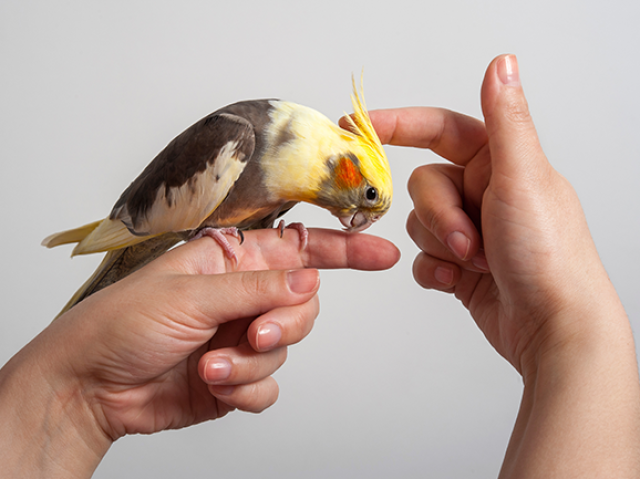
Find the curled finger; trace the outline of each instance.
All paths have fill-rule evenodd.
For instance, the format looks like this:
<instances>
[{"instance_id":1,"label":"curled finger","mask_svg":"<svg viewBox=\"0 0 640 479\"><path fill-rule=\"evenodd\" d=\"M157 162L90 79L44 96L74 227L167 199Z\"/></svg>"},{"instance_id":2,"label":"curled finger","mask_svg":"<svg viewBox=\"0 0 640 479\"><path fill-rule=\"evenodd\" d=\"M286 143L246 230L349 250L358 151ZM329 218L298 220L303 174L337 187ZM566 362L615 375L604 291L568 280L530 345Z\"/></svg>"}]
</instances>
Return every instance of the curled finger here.
<instances>
[{"instance_id":1,"label":"curled finger","mask_svg":"<svg viewBox=\"0 0 640 479\"><path fill-rule=\"evenodd\" d=\"M463 201L463 184L464 168L453 165L436 164L419 167L411 175L408 185L408 189L414 205L414 210L417 220L445 246L461 260L466 261L475 255L481 244L480 236L474 224L465 211Z\"/></svg>"},{"instance_id":2,"label":"curled finger","mask_svg":"<svg viewBox=\"0 0 640 479\"><path fill-rule=\"evenodd\" d=\"M275 403L279 394L279 388L277 383L273 377L270 376L253 383L231 386L227 385L217 386L211 385L208 387L211 394L224 403L234 408L248 412L258 413L263 411Z\"/></svg>"},{"instance_id":3,"label":"curled finger","mask_svg":"<svg viewBox=\"0 0 640 479\"><path fill-rule=\"evenodd\" d=\"M319 312L319 301L316 294L311 300L296 306L276 308L262 315L251 324L247 332L248 339L252 347L257 351L262 352L285 346L289 346L298 342L308 335L313 327L315 319Z\"/></svg>"},{"instance_id":4,"label":"curled finger","mask_svg":"<svg viewBox=\"0 0 640 479\"><path fill-rule=\"evenodd\" d=\"M461 270L459 266L453 263L441 260L433 257L421 251L414 260L413 269L414 280L421 286L426 289L432 289L445 292L453 292L453 289L461 278Z\"/></svg>"},{"instance_id":5,"label":"curled finger","mask_svg":"<svg viewBox=\"0 0 640 479\"><path fill-rule=\"evenodd\" d=\"M198 366L198 372L202 380L209 385L224 385L228 386L252 383L263 379L273 374L286 361L287 351L284 347L261 353L255 351L247 342L236 346L209 351L200 358Z\"/></svg>"},{"instance_id":6,"label":"curled finger","mask_svg":"<svg viewBox=\"0 0 640 479\"><path fill-rule=\"evenodd\" d=\"M483 273L488 272L488 265L482 249L477 250L476 254L469 260L465 261L452 252L451 248L446 246L430 231L420 222L414 210L409 215L407 222L406 228L410 236L414 242L423 252L432 257L443 261L453 263L464 269L476 272Z\"/></svg>"}]
</instances>

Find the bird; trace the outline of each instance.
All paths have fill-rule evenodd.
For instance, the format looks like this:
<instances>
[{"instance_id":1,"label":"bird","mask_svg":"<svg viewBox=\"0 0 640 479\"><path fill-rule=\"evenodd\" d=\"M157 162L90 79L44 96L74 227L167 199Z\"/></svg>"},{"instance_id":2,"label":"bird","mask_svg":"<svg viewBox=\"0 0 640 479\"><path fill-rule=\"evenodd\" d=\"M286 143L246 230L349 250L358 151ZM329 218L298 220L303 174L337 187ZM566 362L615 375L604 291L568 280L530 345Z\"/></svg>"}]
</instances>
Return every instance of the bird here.
<instances>
[{"instance_id":1,"label":"bird","mask_svg":"<svg viewBox=\"0 0 640 479\"><path fill-rule=\"evenodd\" d=\"M241 231L273 227L275 221L300 201L323 207L339 219L347 232L363 231L390 209L393 191L389 162L366 108L362 80L359 91L352 76L352 115L345 115L348 127L343 129L316 110L296 103L275 99L245 100L225 106L199 120L173 139L123 192L106 218L69 230L49 235L41 244L49 248L76 242L71 256L103 252L107 253L96 270L71 298L56 318L87 297L134 272L180 242L208 235L220 243L229 258L235 259L235 252L224 236L231 235L244 239ZM306 243L306 228L300 223L290 224L300 232L302 249ZM282 220L279 224L281 237L283 225Z\"/></svg>"}]
</instances>

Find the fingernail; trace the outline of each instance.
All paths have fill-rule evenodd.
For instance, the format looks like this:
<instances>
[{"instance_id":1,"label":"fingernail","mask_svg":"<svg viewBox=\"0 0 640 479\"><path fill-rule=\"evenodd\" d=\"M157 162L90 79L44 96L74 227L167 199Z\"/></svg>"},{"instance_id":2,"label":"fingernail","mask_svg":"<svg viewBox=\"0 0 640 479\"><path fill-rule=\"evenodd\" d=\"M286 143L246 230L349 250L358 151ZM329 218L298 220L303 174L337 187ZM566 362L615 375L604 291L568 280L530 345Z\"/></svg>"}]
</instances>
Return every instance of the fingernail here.
<instances>
[{"instance_id":1,"label":"fingernail","mask_svg":"<svg viewBox=\"0 0 640 479\"><path fill-rule=\"evenodd\" d=\"M451 285L453 282L454 275L453 271L449 268L443 267L437 267L434 272L434 276L437 281L446 285Z\"/></svg>"},{"instance_id":2,"label":"fingernail","mask_svg":"<svg viewBox=\"0 0 640 479\"><path fill-rule=\"evenodd\" d=\"M498 60L497 65L497 73L499 78L503 84L511 86L517 86L520 84L518 64L515 55L505 55Z\"/></svg>"},{"instance_id":3,"label":"fingernail","mask_svg":"<svg viewBox=\"0 0 640 479\"><path fill-rule=\"evenodd\" d=\"M485 254L483 250L479 250L477 254L471 259L471 262L475 267L484 272L488 272L489 270L489 265Z\"/></svg>"},{"instance_id":4,"label":"fingernail","mask_svg":"<svg viewBox=\"0 0 640 479\"><path fill-rule=\"evenodd\" d=\"M231 366L230 362L221 358L217 358L207 361L204 368L204 373L205 381L210 384L213 384L219 381L227 379L230 375L231 371Z\"/></svg>"},{"instance_id":5,"label":"fingernail","mask_svg":"<svg viewBox=\"0 0 640 479\"><path fill-rule=\"evenodd\" d=\"M278 344L282 336L282 332L280 327L276 324L272 323L265 323L258 328L257 335L256 344L259 351L266 351L271 349Z\"/></svg>"},{"instance_id":6,"label":"fingernail","mask_svg":"<svg viewBox=\"0 0 640 479\"><path fill-rule=\"evenodd\" d=\"M288 272L288 278L287 278L290 290L295 293L301 294L311 292L316 288L319 281L319 275L317 270L313 269L301 269Z\"/></svg>"},{"instance_id":7,"label":"fingernail","mask_svg":"<svg viewBox=\"0 0 640 479\"><path fill-rule=\"evenodd\" d=\"M462 260L466 260L470 248L471 242L467 236L460 232L457 231L452 233L448 236L446 240L448 246L452 252Z\"/></svg>"}]
</instances>

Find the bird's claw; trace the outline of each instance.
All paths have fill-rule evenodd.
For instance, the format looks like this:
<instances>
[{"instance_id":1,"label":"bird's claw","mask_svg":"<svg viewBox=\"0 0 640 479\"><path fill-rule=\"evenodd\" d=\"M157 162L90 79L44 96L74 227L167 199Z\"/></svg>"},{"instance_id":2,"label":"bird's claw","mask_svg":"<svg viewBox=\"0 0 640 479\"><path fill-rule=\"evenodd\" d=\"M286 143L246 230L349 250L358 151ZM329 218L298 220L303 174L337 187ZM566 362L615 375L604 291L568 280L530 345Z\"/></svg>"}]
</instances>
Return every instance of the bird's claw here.
<instances>
[{"instance_id":1,"label":"bird's claw","mask_svg":"<svg viewBox=\"0 0 640 479\"><path fill-rule=\"evenodd\" d=\"M280 238L282 238L284 233L284 229L294 229L298 231L300 239L300 251L304 250L308 244L308 238L309 234L307 228L300 222L295 222L285 226L285 221L281 219L277 227L276 227L279 231Z\"/></svg>"},{"instance_id":2,"label":"bird's claw","mask_svg":"<svg viewBox=\"0 0 640 479\"><path fill-rule=\"evenodd\" d=\"M244 242L244 237L243 232L234 227L224 228L205 227L197 231L197 233L188 241L192 241L207 236L215 240L223 250L225 256L233 262L236 267L238 264L238 259L234 249L225 236L226 235L232 236L238 240L240 245Z\"/></svg>"}]
</instances>

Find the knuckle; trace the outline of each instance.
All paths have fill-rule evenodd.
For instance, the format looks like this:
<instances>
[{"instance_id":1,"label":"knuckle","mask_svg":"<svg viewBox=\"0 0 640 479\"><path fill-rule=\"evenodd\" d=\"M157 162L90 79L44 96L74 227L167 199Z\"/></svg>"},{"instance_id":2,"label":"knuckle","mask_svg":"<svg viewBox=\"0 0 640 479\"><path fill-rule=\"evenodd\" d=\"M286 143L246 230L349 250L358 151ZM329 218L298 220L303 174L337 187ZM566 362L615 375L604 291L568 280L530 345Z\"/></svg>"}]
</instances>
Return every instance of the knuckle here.
<instances>
[{"instance_id":1,"label":"knuckle","mask_svg":"<svg viewBox=\"0 0 640 479\"><path fill-rule=\"evenodd\" d=\"M424 208L417 213L417 221L413 221L411 226L415 234L420 232L420 227L424 228L427 231L422 233L423 236L427 235L432 235L440 241L443 242L446 237L450 232L450 225L451 209L445 206L439 205L432 205L427 208Z\"/></svg>"},{"instance_id":2,"label":"knuckle","mask_svg":"<svg viewBox=\"0 0 640 479\"><path fill-rule=\"evenodd\" d=\"M306 303L303 304L301 308L297 308L294 319L295 328L298 334L297 335L300 339L308 334L312 327L315 319L319 313L319 303L315 295L314 298Z\"/></svg>"},{"instance_id":3,"label":"knuckle","mask_svg":"<svg viewBox=\"0 0 640 479\"><path fill-rule=\"evenodd\" d=\"M447 222L448 217L449 209L444 207L439 207L435 208L430 208L425 211L425 215L429 224L425 226L433 233L442 233L444 229Z\"/></svg>"},{"instance_id":4,"label":"knuckle","mask_svg":"<svg viewBox=\"0 0 640 479\"><path fill-rule=\"evenodd\" d=\"M524 124L529 125L532 121L527 102L522 98L517 98L512 101L508 101L504 107L504 115L506 119L516 126Z\"/></svg>"},{"instance_id":5,"label":"knuckle","mask_svg":"<svg viewBox=\"0 0 640 479\"><path fill-rule=\"evenodd\" d=\"M259 272L248 272L242 275L241 286L243 294L244 293L251 296L262 296L270 292L272 288L273 279L269 279L268 276Z\"/></svg>"},{"instance_id":6,"label":"knuckle","mask_svg":"<svg viewBox=\"0 0 640 479\"><path fill-rule=\"evenodd\" d=\"M255 413L260 413L273 405L277 400L279 393L279 389L277 383L272 377L265 378L265 380L245 386L242 393L244 401L242 405L238 405L239 408L245 411Z\"/></svg>"},{"instance_id":7,"label":"knuckle","mask_svg":"<svg viewBox=\"0 0 640 479\"><path fill-rule=\"evenodd\" d=\"M426 181L432 169L430 165L423 165L416 168L411 174L408 180L407 187L410 194L415 194L422 190L422 186Z\"/></svg>"}]
</instances>

